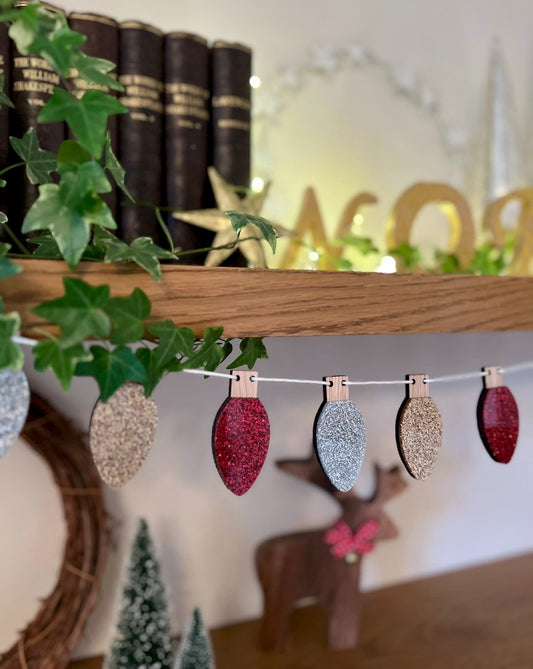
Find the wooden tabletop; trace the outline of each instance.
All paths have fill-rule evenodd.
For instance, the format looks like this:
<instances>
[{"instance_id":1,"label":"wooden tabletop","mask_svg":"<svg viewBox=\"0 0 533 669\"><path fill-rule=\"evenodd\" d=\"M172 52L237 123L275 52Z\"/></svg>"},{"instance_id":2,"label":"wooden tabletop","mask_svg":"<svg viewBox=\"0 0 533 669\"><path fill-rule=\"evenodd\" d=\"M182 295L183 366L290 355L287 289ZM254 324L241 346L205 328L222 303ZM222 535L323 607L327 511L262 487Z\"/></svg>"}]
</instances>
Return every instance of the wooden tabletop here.
<instances>
[{"instance_id":1,"label":"wooden tabletop","mask_svg":"<svg viewBox=\"0 0 533 669\"><path fill-rule=\"evenodd\" d=\"M212 636L218 669L402 669L533 669L533 554L383 589L364 594L361 637L358 647L350 651L330 651L325 646L326 630L324 614L315 606L296 610L291 619L290 642L286 653L262 653L257 646L259 622L253 621L214 630ZM71 664L72 669L101 669L101 658Z\"/></svg>"}]
</instances>

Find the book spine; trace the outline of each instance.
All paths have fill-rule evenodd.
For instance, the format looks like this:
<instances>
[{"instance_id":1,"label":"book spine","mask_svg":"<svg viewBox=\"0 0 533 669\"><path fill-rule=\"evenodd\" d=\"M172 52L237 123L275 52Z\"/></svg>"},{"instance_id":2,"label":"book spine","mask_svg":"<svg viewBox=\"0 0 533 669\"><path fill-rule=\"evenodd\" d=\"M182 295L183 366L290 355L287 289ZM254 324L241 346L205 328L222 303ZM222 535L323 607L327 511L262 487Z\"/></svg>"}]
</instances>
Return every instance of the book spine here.
<instances>
[{"instance_id":1,"label":"book spine","mask_svg":"<svg viewBox=\"0 0 533 669\"><path fill-rule=\"evenodd\" d=\"M211 51L212 119L211 130L212 164L227 182L235 186L249 187L250 180L251 144L251 90L250 83L252 54L249 48L240 44L218 41L213 44Z\"/></svg>"},{"instance_id":2,"label":"book spine","mask_svg":"<svg viewBox=\"0 0 533 669\"><path fill-rule=\"evenodd\" d=\"M20 138L29 128L36 128L40 146L44 150L57 152L60 144L65 138L65 124L61 122L38 124L37 117L52 95L55 87L61 85L60 77L44 59L36 56L23 56L12 44L11 98L15 108L10 110L10 135ZM24 216L38 196L38 187L30 184L23 170L17 170L9 180L9 217L12 230L19 232ZM14 163L20 159L12 154Z\"/></svg>"},{"instance_id":3,"label":"book spine","mask_svg":"<svg viewBox=\"0 0 533 669\"><path fill-rule=\"evenodd\" d=\"M89 56L106 59L118 65L119 54L118 31L118 23L112 19L102 15L89 13L73 13L69 14L69 24L72 29L85 35L87 39L81 46L82 51ZM82 97L87 90L96 89L114 97L118 96L117 91L112 90L105 86L87 83L74 71L72 77L73 93L78 97ZM118 120L116 115L111 115L108 120L108 130L113 150L116 154L118 143ZM111 192L103 196L115 218L117 214L117 189L113 179L110 179L112 187Z\"/></svg>"},{"instance_id":4,"label":"book spine","mask_svg":"<svg viewBox=\"0 0 533 669\"><path fill-rule=\"evenodd\" d=\"M118 157L126 172L126 184L135 200L143 200L159 206L162 202L163 110L163 33L148 25L132 21L119 24L119 82L126 88L119 100L129 108L129 113L118 116L119 142ZM132 206L123 194L119 194L119 237L129 243L139 236L149 236L157 242L160 237L160 229L154 211L148 207Z\"/></svg>"},{"instance_id":5,"label":"book spine","mask_svg":"<svg viewBox=\"0 0 533 669\"><path fill-rule=\"evenodd\" d=\"M209 50L206 40L196 35L185 33L170 33L165 36L165 114L166 200L167 206L186 211L202 208L206 186L208 159L208 135L210 90L209 81ZM209 246L214 234L174 218L171 213L167 218L169 230L176 247L187 250ZM199 255L192 255L185 262L189 264L203 264L204 258Z\"/></svg>"},{"instance_id":6,"label":"book spine","mask_svg":"<svg viewBox=\"0 0 533 669\"><path fill-rule=\"evenodd\" d=\"M10 49L10 40L8 34L8 24L0 23L0 74L4 76L4 81L3 90L8 96L10 93L11 64ZM0 108L0 169L4 168L8 165L9 145L9 107L3 104ZM7 205L6 192L5 188L0 188L0 210L7 215ZM4 240L5 236L2 230L0 233L0 240Z\"/></svg>"}]
</instances>

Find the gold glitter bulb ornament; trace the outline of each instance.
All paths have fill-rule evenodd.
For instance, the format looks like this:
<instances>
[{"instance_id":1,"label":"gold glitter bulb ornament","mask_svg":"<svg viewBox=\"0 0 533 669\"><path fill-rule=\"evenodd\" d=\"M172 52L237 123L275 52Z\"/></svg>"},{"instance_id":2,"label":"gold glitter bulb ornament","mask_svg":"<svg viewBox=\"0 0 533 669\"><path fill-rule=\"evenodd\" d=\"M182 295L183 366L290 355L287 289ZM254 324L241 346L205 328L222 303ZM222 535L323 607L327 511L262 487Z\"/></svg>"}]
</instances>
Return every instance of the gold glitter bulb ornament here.
<instances>
[{"instance_id":1,"label":"gold glitter bulb ornament","mask_svg":"<svg viewBox=\"0 0 533 669\"><path fill-rule=\"evenodd\" d=\"M315 424L315 445L318 458L326 476L337 489L343 492L349 491L353 486L360 472L366 449L366 430L363 417L359 409L349 398L348 386L344 383L348 381L348 376L331 376L323 379L329 383L325 388L325 402L318 413Z\"/></svg>"},{"instance_id":2,"label":"gold glitter bulb ornament","mask_svg":"<svg viewBox=\"0 0 533 669\"><path fill-rule=\"evenodd\" d=\"M414 478L420 480L428 478L434 469L439 453L442 441L442 422L440 413L434 401L429 395L429 385L426 381L427 375L421 374L407 375L407 378L410 382L408 386L407 397L400 408L397 419L396 432L398 449L402 460L409 474Z\"/></svg>"}]
</instances>

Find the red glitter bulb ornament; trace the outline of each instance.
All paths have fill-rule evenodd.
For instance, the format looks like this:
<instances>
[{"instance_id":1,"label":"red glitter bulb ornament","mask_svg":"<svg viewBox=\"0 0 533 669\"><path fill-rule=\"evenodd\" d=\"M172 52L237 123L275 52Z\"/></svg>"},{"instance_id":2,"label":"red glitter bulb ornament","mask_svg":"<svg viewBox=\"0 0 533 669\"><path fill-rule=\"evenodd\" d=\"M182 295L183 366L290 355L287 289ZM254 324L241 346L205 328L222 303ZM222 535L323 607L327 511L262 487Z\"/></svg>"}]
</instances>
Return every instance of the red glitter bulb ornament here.
<instances>
[{"instance_id":1,"label":"red glitter bulb ornament","mask_svg":"<svg viewBox=\"0 0 533 669\"><path fill-rule=\"evenodd\" d=\"M270 436L270 424L265 408L257 397L257 382L250 379L258 373L253 371L238 371L230 382L230 396L222 406L215 420L213 435L213 454L218 471L223 481L230 491L239 496L247 492L256 480L264 463L268 451Z\"/></svg>"},{"instance_id":2,"label":"red glitter bulb ornament","mask_svg":"<svg viewBox=\"0 0 533 669\"><path fill-rule=\"evenodd\" d=\"M489 373L484 378L484 387L479 398L477 409L477 419L479 432L483 443L490 456L497 462L506 464L510 462L515 450L519 431L519 417L516 402L511 392L503 383L503 379L498 367L484 367L483 371Z\"/></svg>"}]
</instances>

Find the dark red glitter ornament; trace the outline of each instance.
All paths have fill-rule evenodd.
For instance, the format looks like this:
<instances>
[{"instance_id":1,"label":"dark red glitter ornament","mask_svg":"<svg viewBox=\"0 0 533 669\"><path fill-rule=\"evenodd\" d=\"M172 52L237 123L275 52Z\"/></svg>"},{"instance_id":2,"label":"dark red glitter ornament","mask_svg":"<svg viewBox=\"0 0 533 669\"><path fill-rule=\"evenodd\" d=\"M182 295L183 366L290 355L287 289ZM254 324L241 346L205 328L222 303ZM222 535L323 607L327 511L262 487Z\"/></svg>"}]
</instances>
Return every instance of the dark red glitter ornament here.
<instances>
[{"instance_id":1,"label":"dark red glitter ornament","mask_svg":"<svg viewBox=\"0 0 533 669\"><path fill-rule=\"evenodd\" d=\"M509 463L514 453L518 436L519 426L518 408L511 392L503 383L502 377L498 367L487 367L482 370L488 372L488 376L484 377L484 388L478 401L477 412L478 429L483 443L489 454L494 460L500 463Z\"/></svg>"},{"instance_id":2,"label":"dark red glitter ornament","mask_svg":"<svg viewBox=\"0 0 533 669\"><path fill-rule=\"evenodd\" d=\"M248 491L257 478L264 463L268 451L270 436L270 424L265 408L257 397L257 382L251 381L249 377L258 376L256 372L245 372L239 371L231 382L230 396L222 406L215 420L213 435L213 454L218 471L226 486L236 495L242 495Z\"/></svg>"}]
</instances>

